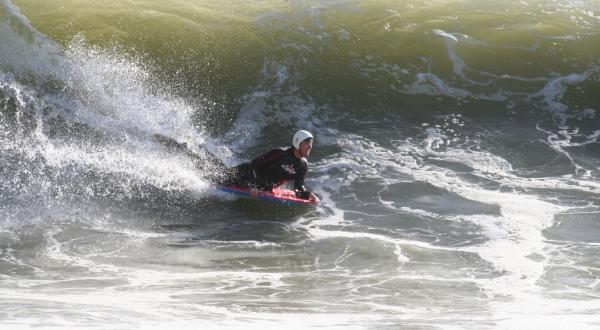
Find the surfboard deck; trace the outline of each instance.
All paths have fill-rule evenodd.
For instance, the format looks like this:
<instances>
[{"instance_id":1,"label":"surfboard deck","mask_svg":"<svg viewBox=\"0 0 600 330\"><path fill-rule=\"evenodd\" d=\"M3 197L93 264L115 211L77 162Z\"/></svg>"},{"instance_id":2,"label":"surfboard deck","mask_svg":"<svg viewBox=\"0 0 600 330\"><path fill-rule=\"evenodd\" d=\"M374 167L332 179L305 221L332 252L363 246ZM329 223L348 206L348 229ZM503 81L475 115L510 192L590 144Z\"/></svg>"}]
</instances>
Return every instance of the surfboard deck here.
<instances>
[{"instance_id":1,"label":"surfboard deck","mask_svg":"<svg viewBox=\"0 0 600 330\"><path fill-rule=\"evenodd\" d=\"M258 191L257 199L271 202L275 202L286 205L302 205L313 206L318 204L314 202L309 200L299 198L295 196L295 192L287 189L275 188L272 192L264 191ZM250 193L250 189L245 187L231 186L218 186L217 189L223 192L230 193L247 198L251 198Z\"/></svg>"}]
</instances>

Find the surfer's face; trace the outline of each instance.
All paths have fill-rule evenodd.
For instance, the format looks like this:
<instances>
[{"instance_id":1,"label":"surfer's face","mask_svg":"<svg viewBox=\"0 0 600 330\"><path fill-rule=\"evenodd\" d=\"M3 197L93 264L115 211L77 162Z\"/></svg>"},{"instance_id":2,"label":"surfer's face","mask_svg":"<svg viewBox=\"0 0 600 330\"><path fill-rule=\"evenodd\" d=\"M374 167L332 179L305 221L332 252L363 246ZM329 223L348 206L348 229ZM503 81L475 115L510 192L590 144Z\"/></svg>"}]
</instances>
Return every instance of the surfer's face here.
<instances>
[{"instance_id":1,"label":"surfer's face","mask_svg":"<svg viewBox=\"0 0 600 330\"><path fill-rule=\"evenodd\" d=\"M313 139L308 139L300 143L299 147L299 151L303 158L309 156L313 146Z\"/></svg>"}]
</instances>

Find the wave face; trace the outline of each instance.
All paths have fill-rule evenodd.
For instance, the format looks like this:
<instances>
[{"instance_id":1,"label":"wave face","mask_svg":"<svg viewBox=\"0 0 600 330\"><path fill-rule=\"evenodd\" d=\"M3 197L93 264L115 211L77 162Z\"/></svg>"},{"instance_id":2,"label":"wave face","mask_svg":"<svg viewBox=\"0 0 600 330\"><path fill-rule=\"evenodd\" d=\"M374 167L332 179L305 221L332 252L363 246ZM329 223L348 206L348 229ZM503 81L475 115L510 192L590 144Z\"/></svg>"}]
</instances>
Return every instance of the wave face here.
<instances>
[{"instance_id":1,"label":"wave face","mask_svg":"<svg viewBox=\"0 0 600 330\"><path fill-rule=\"evenodd\" d=\"M232 1L0 1L0 323L5 327L117 328L204 325L211 328L285 326L289 327L459 329L546 327L597 328L599 299L600 139L600 3L593 1ZM206 179L219 168L202 166L153 138L160 133L198 151L201 144L230 165L251 159L265 149L286 145L297 128L309 129L316 137L307 184L325 203L312 211L235 199L215 192Z\"/></svg>"}]
</instances>

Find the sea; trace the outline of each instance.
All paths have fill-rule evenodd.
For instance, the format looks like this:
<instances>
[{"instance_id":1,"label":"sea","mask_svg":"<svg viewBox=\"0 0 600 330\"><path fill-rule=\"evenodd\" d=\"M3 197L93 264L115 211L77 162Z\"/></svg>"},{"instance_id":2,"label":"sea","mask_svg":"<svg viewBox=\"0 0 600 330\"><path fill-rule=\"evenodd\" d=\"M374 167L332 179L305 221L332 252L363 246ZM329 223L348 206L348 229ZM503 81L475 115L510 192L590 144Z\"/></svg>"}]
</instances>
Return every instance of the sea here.
<instances>
[{"instance_id":1,"label":"sea","mask_svg":"<svg viewBox=\"0 0 600 330\"><path fill-rule=\"evenodd\" d=\"M599 329L600 321L600 1L594 0L102 0L0 0L0 328L5 329L528 329ZM309 130L315 137L305 186L322 198L318 207L289 206L240 198L219 191L207 179L220 169L207 162L200 165L190 155L155 138L165 136L197 153L208 150L230 167L247 161L272 148L289 146L297 129Z\"/></svg>"}]
</instances>

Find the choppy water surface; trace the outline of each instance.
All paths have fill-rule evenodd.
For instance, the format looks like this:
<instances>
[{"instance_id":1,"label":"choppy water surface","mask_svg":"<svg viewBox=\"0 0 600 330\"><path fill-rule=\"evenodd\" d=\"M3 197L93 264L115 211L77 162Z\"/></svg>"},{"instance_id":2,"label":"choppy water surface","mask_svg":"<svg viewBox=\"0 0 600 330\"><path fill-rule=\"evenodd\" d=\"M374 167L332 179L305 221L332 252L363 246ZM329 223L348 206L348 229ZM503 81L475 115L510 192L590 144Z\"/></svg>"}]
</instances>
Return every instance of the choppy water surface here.
<instances>
[{"instance_id":1,"label":"choppy water surface","mask_svg":"<svg viewBox=\"0 0 600 330\"><path fill-rule=\"evenodd\" d=\"M243 327L436 329L597 328L600 324L600 233L600 96L600 3L593 1L131 1L118 2L2 0L0 8L0 321L3 328L49 327L154 328L168 326ZM214 168L197 169L192 160L152 138L158 133L195 146L203 144L230 165L249 159L264 149L285 145L296 128L307 128L317 136L307 185L323 197L323 205L315 209L299 209L233 199L215 192L205 178Z\"/></svg>"}]
</instances>

